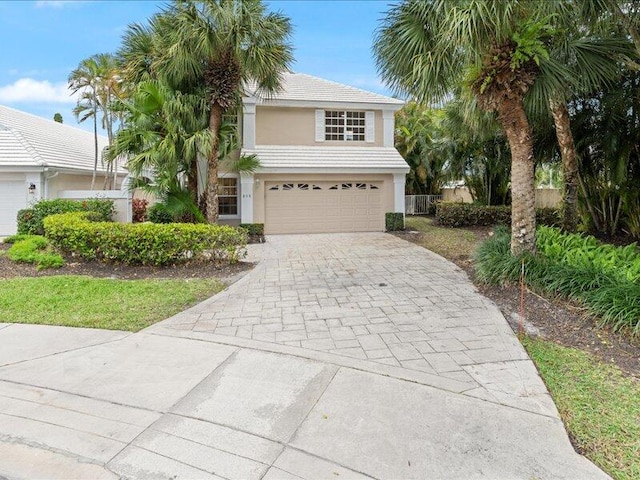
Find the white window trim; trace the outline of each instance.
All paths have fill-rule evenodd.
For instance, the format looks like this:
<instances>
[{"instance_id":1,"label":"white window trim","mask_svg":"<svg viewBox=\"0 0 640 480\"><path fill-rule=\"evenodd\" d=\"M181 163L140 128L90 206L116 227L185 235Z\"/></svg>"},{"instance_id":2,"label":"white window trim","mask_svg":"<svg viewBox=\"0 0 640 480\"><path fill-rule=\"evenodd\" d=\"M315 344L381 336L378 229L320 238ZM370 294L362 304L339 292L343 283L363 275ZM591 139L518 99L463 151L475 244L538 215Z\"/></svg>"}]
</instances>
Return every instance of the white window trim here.
<instances>
[{"instance_id":1,"label":"white window trim","mask_svg":"<svg viewBox=\"0 0 640 480\"><path fill-rule=\"evenodd\" d=\"M218 179L227 178L236 178L236 188L237 210L237 214L231 215L225 215L219 214L218 218L222 220L236 220L241 218L241 184L240 179L238 174L224 174L218 176Z\"/></svg>"},{"instance_id":2,"label":"white window trim","mask_svg":"<svg viewBox=\"0 0 640 480\"><path fill-rule=\"evenodd\" d=\"M371 143L375 141L374 136L375 127L374 126L375 113L372 111L366 111L354 109L332 109L328 110L316 110L316 141L322 141L348 143L358 144L367 143ZM344 113L345 124L342 126L343 132L343 140L327 140L326 137L327 133L326 130L328 126L326 123L327 117L327 113L328 111ZM347 113L364 113L364 125L363 140L347 140L346 130L347 126L346 123ZM317 123L321 121L320 125Z\"/></svg>"}]
</instances>

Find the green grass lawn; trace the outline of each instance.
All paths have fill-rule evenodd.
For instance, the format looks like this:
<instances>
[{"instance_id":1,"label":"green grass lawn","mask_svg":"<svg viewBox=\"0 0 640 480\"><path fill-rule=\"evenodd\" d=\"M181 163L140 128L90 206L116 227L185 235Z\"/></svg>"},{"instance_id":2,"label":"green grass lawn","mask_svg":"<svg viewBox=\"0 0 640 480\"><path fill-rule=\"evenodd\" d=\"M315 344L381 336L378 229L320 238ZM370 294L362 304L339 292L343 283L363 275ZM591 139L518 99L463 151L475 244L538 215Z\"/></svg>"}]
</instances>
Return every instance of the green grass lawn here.
<instances>
[{"instance_id":1,"label":"green grass lawn","mask_svg":"<svg viewBox=\"0 0 640 480\"><path fill-rule=\"evenodd\" d=\"M100 279L82 276L50 276L52 277L19 278L0 280L0 322L71 326L132 331L138 331L152 324L169 317L215 294L225 287L220 281L212 279L166 280L128 280Z\"/></svg>"},{"instance_id":2,"label":"green grass lawn","mask_svg":"<svg viewBox=\"0 0 640 480\"><path fill-rule=\"evenodd\" d=\"M419 243L424 247L448 259L453 260L471 256L475 250L479 238L471 231L460 229L440 227L433 224L433 218L413 216L406 216L406 225L407 229L419 231L424 234Z\"/></svg>"},{"instance_id":3,"label":"green grass lawn","mask_svg":"<svg viewBox=\"0 0 640 480\"><path fill-rule=\"evenodd\" d=\"M529 354L536 364L555 401L557 407L568 430L580 446L586 456L616 479L632 480L640 478L640 383L623 375L616 366L603 363L589 354L579 350L561 346L549 341L538 339L525 339L524 344Z\"/></svg>"}]
</instances>

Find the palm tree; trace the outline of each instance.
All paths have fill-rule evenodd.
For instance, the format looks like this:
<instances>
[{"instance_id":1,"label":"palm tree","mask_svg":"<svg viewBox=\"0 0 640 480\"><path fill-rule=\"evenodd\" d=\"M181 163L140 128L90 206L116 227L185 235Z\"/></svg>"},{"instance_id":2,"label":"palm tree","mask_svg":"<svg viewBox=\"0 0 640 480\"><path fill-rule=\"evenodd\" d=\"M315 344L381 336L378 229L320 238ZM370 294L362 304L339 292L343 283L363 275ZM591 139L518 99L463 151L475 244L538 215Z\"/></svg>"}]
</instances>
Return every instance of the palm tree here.
<instances>
[{"instance_id":1,"label":"palm tree","mask_svg":"<svg viewBox=\"0 0 640 480\"><path fill-rule=\"evenodd\" d=\"M511 152L511 178L512 198L511 253L532 252L536 250L534 167L532 132L524 107L525 95L536 81L541 69L555 66L547 51L546 44L551 32L550 26L555 14L563 15L566 7L562 2L543 2L532 0L489 0L482 2L461 2L454 0L408 0L390 9L384 18L374 40L374 51L379 72L386 83L398 93L411 96L424 103L444 100L458 86L466 83L482 108L494 112L507 138Z\"/></svg>"},{"instance_id":2,"label":"palm tree","mask_svg":"<svg viewBox=\"0 0 640 480\"><path fill-rule=\"evenodd\" d=\"M94 190L97 171L99 153L98 148L97 120L98 102L97 97L98 85L100 78L100 72L98 64L95 58L91 57L81 61L78 67L72 71L68 79L69 87L73 94L79 93L79 97L76 106L72 111L80 123L85 121L90 118L93 118L94 141L94 163L90 190Z\"/></svg>"},{"instance_id":3,"label":"palm tree","mask_svg":"<svg viewBox=\"0 0 640 480\"><path fill-rule=\"evenodd\" d=\"M70 73L69 80L69 87L73 93L79 93L78 101L73 111L80 124L92 117L94 125L94 144L95 148L94 169L92 179L91 189L94 189L99 154L98 149L97 129L98 125L98 114L101 113L101 126L107 132L108 142L110 146L114 138L114 126L117 120L114 110L114 104L121 96L121 81L118 64L115 56L103 53L94 55L80 62L79 66ZM110 161L108 165L103 188L107 187L110 177L109 173L116 163ZM114 169L114 178L118 170Z\"/></svg>"},{"instance_id":4,"label":"palm tree","mask_svg":"<svg viewBox=\"0 0 640 480\"><path fill-rule=\"evenodd\" d=\"M207 102L202 96L177 92L158 80L147 80L139 83L130 100L121 102L125 112L125 126L116 134L114 143L107 151L107 158L114 159L120 156L128 158L127 167L131 175L135 180L132 186L142 188L153 193L167 204L174 207L176 216L187 215L197 220L205 220L197 205L197 156L208 156L211 148L211 133L208 127Z\"/></svg>"},{"instance_id":5,"label":"palm tree","mask_svg":"<svg viewBox=\"0 0 640 480\"><path fill-rule=\"evenodd\" d=\"M218 168L220 131L225 113L239 106L243 86L253 81L259 94L272 94L280 87L282 75L292 61L292 48L289 42L291 32L290 19L278 13L267 13L265 5L259 0L185 0L174 4L156 19L156 24L161 25L163 48L153 50L156 55L150 66L151 72L166 78L169 84L179 89L189 90L198 86L204 87L209 108L208 126L211 132L211 146L208 157L208 170L206 194L206 214L209 222L216 223L218 216Z\"/></svg>"},{"instance_id":6,"label":"palm tree","mask_svg":"<svg viewBox=\"0 0 640 480\"><path fill-rule=\"evenodd\" d=\"M442 112L411 102L395 113L395 146L411 168L406 181L407 194L421 194L438 195L445 181L445 166L447 159L438 148L438 144Z\"/></svg>"},{"instance_id":7,"label":"palm tree","mask_svg":"<svg viewBox=\"0 0 640 480\"><path fill-rule=\"evenodd\" d=\"M554 60L553 68L542 68L538 80L529 93L527 102L536 116L550 112L552 117L563 168L563 193L562 216L563 228L568 231L576 231L578 222L578 189L579 185L578 170L579 161L571 128L570 115L567 104L573 95L592 92L607 87L617 80L620 70L621 60L632 53L631 43L623 36L609 31L599 33L592 28L594 22L580 9L573 9L560 18L549 49L549 57Z\"/></svg>"}]
</instances>

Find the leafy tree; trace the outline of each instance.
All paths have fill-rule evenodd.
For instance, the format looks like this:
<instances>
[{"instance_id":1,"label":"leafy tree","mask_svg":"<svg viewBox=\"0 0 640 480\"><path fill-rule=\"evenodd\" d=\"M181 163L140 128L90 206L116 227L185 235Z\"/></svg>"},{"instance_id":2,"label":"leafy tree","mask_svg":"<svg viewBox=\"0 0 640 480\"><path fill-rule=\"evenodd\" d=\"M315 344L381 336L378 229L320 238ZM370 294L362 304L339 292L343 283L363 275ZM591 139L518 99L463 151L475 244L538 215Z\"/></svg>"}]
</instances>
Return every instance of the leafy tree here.
<instances>
[{"instance_id":1,"label":"leafy tree","mask_svg":"<svg viewBox=\"0 0 640 480\"><path fill-rule=\"evenodd\" d=\"M99 155L97 130L99 113L102 128L107 132L108 142L110 146L114 138L114 127L118 119L115 109L115 102L122 97L121 82L116 57L110 54L101 53L83 60L76 69L72 71L69 77L69 87L73 93L79 93L79 98L73 112L80 123L92 118L94 126L94 142L95 148L94 169L92 178L91 189L94 189ZM110 177L109 173L114 169L114 179L117 174L115 162L110 161L107 166L107 172L103 188L107 187Z\"/></svg>"},{"instance_id":2,"label":"leafy tree","mask_svg":"<svg viewBox=\"0 0 640 480\"><path fill-rule=\"evenodd\" d=\"M57 112L57 113L54 114L53 120L58 123L63 123L63 118L61 114Z\"/></svg>"},{"instance_id":3,"label":"leafy tree","mask_svg":"<svg viewBox=\"0 0 640 480\"><path fill-rule=\"evenodd\" d=\"M551 23L554 15L563 12L559 2L513 1L460 2L453 0L408 0L388 10L376 35L374 49L378 68L384 81L399 93L411 96L422 102L441 101L462 84L466 83L481 107L495 113L510 145L511 157L512 218L511 250L515 254L535 251L535 210L534 165L532 130L524 108L524 98L542 70L554 65L549 56L546 43L551 34Z\"/></svg>"},{"instance_id":4,"label":"leafy tree","mask_svg":"<svg viewBox=\"0 0 640 480\"><path fill-rule=\"evenodd\" d=\"M451 179L463 179L474 201L487 205L507 205L510 201L510 154L505 135L493 116L481 111L470 98L457 97L444 106L444 118L442 124L442 131L445 136L441 142L446 149L448 174Z\"/></svg>"},{"instance_id":5,"label":"leafy tree","mask_svg":"<svg viewBox=\"0 0 640 480\"><path fill-rule=\"evenodd\" d=\"M206 196L206 211L208 222L216 223L218 215L218 181L219 141L224 114L238 107L243 86L253 81L259 94L273 93L279 88L282 74L289 66L292 60L292 48L289 42L291 32L290 19L278 13L268 13L264 4L259 0L186 0L175 3L162 14L154 19L154 25L160 30L161 38L155 36L146 46L154 56L149 64L139 61L137 69L146 68L154 75L162 76L171 85L179 90L203 87L209 107L209 118L208 125L211 132L211 147L209 151ZM135 38L142 42L147 35L139 31Z\"/></svg>"},{"instance_id":6,"label":"leafy tree","mask_svg":"<svg viewBox=\"0 0 640 480\"><path fill-rule=\"evenodd\" d=\"M408 194L416 194L439 195L446 178L445 166L448 158L439 150L437 145L439 125L441 121L442 113L411 101L395 114L395 146L411 168L406 180L406 189Z\"/></svg>"},{"instance_id":7,"label":"leafy tree","mask_svg":"<svg viewBox=\"0 0 640 480\"><path fill-rule=\"evenodd\" d=\"M77 119L81 123L91 118L93 120L94 140L94 162L91 185L91 191L95 186L99 154L98 147L97 118L98 106L97 93L100 76L99 66L95 58L92 57L81 61L77 68L72 71L68 79L69 87L73 93L79 93L79 98L73 112Z\"/></svg>"}]
</instances>

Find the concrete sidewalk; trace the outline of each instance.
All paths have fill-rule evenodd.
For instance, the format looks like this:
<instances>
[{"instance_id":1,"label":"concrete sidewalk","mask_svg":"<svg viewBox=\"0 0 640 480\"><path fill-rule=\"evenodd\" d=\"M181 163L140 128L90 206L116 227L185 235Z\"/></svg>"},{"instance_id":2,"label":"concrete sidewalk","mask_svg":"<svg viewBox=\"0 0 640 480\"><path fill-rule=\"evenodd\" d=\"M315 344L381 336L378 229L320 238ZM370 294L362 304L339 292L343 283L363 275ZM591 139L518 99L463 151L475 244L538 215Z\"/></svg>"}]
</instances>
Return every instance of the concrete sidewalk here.
<instances>
[{"instance_id":1,"label":"concrete sidewalk","mask_svg":"<svg viewBox=\"0 0 640 480\"><path fill-rule=\"evenodd\" d=\"M137 334L60 327L0 324L0 475L8 478L114 478L335 479L598 479L608 477L572 449L564 428L530 360L523 353L498 310L475 292L464 275L439 257L388 235L333 236L323 253L316 253L323 236L275 237L268 246L254 246L252 255L260 256L262 263L226 291L191 310ZM347 326L357 338L366 358L325 349L227 334L197 327L203 321L211 328L216 314L243 299L240 306L263 303L254 299L255 288L265 296L272 297L275 284L288 299L277 331L324 332L318 322L291 330L283 329L289 314L311 312L325 324L334 348L339 340L331 336L331 328L343 334ZM420 279L414 277L421 267L438 276L451 292L431 296L435 301L422 310L423 316L394 316L393 305L387 307L386 321L337 326L319 317L309 298L341 298L329 315L336 316L336 308L352 311L372 279L388 286L384 299L400 309L419 304L411 280L421 289ZM437 357L422 357L420 363L381 362L368 357L369 326L387 324L396 338L415 348L420 341L426 353L443 353L458 361L454 369L438 368ZM489 335L499 353L496 359L466 363L452 352L427 352L451 329L461 335ZM476 316L455 316L462 309L456 303L459 296ZM397 272L381 254L392 246ZM296 278L286 280L292 262L296 263ZM241 307L234 318L253 318ZM262 320L273 320L273 312L255 315ZM363 299L360 309L375 309ZM400 270L413 266L404 278ZM361 315L343 315L348 321Z\"/></svg>"}]
</instances>

